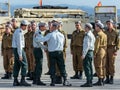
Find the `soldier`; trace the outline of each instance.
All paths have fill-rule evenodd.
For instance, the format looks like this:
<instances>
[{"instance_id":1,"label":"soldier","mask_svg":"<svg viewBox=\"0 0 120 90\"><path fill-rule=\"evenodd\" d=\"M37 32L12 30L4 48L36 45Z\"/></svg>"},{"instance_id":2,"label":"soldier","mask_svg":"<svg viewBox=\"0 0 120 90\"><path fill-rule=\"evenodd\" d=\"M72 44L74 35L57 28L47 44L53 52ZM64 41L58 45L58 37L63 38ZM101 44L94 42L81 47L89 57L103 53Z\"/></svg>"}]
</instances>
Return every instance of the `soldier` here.
<instances>
[{"instance_id":1,"label":"soldier","mask_svg":"<svg viewBox=\"0 0 120 90\"><path fill-rule=\"evenodd\" d=\"M58 31L59 31L64 35L65 39L65 41L63 51L64 63L66 59L66 54L67 42L67 36L65 32L65 31L62 30L63 22L59 21L61 22L58 22ZM56 66L56 84L61 84L62 82L62 77L61 77L59 69L57 65Z\"/></svg>"},{"instance_id":2,"label":"soldier","mask_svg":"<svg viewBox=\"0 0 120 90\"><path fill-rule=\"evenodd\" d=\"M93 33L96 38L97 35L97 31L95 29L95 23L98 23L102 21L99 20L95 20L94 26L93 30L94 29ZM95 73L94 72L93 77L97 77L97 74Z\"/></svg>"},{"instance_id":3,"label":"soldier","mask_svg":"<svg viewBox=\"0 0 120 90\"><path fill-rule=\"evenodd\" d=\"M107 38L106 34L101 30L105 27L104 26L101 22L99 22L95 24L95 29L97 32L95 44L94 57L95 58L94 61L95 70L98 78L98 81L92 85L99 86L103 86L104 84L105 72L105 68L106 54L107 42Z\"/></svg>"},{"instance_id":4,"label":"soldier","mask_svg":"<svg viewBox=\"0 0 120 90\"><path fill-rule=\"evenodd\" d=\"M28 80L33 80L34 64L35 64L34 61L33 48L33 35L31 25L30 23L28 26L28 31L25 35L24 38L25 36L25 49L27 58L28 66L29 78L26 79Z\"/></svg>"},{"instance_id":5,"label":"soldier","mask_svg":"<svg viewBox=\"0 0 120 90\"><path fill-rule=\"evenodd\" d=\"M13 34L15 30L18 29L18 24L17 19L13 18L11 21L13 29L12 32Z\"/></svg>"},{"instance_id":6,"label":"soldier","mask_svg":"<svg viewBox=\"0 0 120 90\"><path fill-rule=\"evenodd\" d=\"M12 37L13 35L11 31L12 31L12 27L11 24L9 24L5 26L5 32L2 39L1 52L3 57L3 61L5 72L6 72L4 77L0 78L3 79L11 79L12 77L13 67L14 59L12 49Z\"/></svg>"},{"instance_id":7,"label":"soldier","mask_svg":"<svg viewBox=\"0 0 120 90\"><path fill-rule=\"evenodd\" d=\"M28 21L24 20L22 21L21 22L20 28L16 29L13 35L12 44L13 49L14 53L14 62L13 75L14 79L13 86L32 86L26 82L25 79L27 68L27 62L26 55L24 51L25 43L24 35L23 31L27 29ZM18 75L21 68L21 79L20 84L18 80Z\"/></svg>"},{"instance_id":8,"label":"soldier","mask_svg":"<svg viewBox=\"0 0 120 90\"><path fill-rule=\"evenodd\" d=\"M81 61L83 61L80 56L82 56L83 43L83 39L85 34L85 32L82 28L81 25L81 21L77 21L79 22L75 22L75 25L76 29L72 34L71 43L70 44L71 52L73 59L73 68L75 72L75 74L72 78L71 76L71 79L82 79L83 67L83 62Z\"/></svg>"},{"instance_id":9,"label":"soldier","mask_svg":"<svg viewBox=\"0 0 120 90\"><path fill-rule=\"evenodd\" d=\"M33 50L35 61L35 66L34 75L33 84L45 86L46 84L42 82L40 78L41 78L42 71L43 59L43 54L42 49L45 49L44 45L43 45L39 42L40 43L36 42L35 38L37 37L35 36L41 34L41 30L42 31L46 30L46 26L44 25L47 25L43 22L40 22L39 25L39 30L38 30L34 33L33 40L33 44L34 50Z\"/></svg>"},{"instance_id":10,"label":"soldier","mask_svg":"<svg viewBox=\"0 0 120 90\"><path fill-rule=\"evenodd\" d=\"M83 65L85 73L86 79L87 77L87 82L84 84L80 86L83 87L92 87L93 72L92 66L93 54L94 48L95 38L92 32L92 25L90 23L86 23L85 26L85 32L86 32L83 43L83 50L82 57L81 57L83 60Z\"/></svg>"},{"instance_id":11,"label":"soldier","mask_svg":"<svg viewBox=\"0 0 120 90\"><path fill-rule=\"evenodd\" d=\"M56 64L58 65L60 70L61 76L62 76L64 81L63 80L63 85L65 86L69 86L72 84L69 84L67 80L67 76L65 68L65 65L63 57L63 53L64 39L64 35L57 30L58 28L58 23L52 23L52 32L47 35L44 37L41 35L37 35L35 39L36 39L37 42L42 42L40 41L44 42L47 41L48 45L49 56L50 62L50 74L51 82L50 86L55 86L55 77L56 67L55 69Z\"/></svg>"},{"instance_id":12,"label":"soldier","mask_svg":"<svg viewBox=\"0 0 120 90\"><path fill-rule=\"evenodd\" d=\"M48 72L45 73L45 75L49 75L50 74L49 70L50 66L49 54L48 50L45 50L47 58L47 60ZM49 33L51 32L51 28L52 22L50 21L49 20L48 25L49 29L45 31L44 37L45 36ZM48 46L47 42L44 42L44 45L47 46Z\"/></svg>"},{"instance_id":13,"label":"soldier","mask_svg":"<svg viewBox=\"0 0 120 90\"><path fill-rule=\"evenodd\" d=\"M106 68L106 78L105 83L108 84L112 84L114 83L113 79L114 80L115 66L115 60L117 53L117 52L119 49L120 42L120 38L118 37L120 37L118 32L113 26L113 21L111 20L107 20L109 21L106 21L107 26L107 30L105 32L108 38L107 41L107 53Z\"/></svg>"}]
</instances>

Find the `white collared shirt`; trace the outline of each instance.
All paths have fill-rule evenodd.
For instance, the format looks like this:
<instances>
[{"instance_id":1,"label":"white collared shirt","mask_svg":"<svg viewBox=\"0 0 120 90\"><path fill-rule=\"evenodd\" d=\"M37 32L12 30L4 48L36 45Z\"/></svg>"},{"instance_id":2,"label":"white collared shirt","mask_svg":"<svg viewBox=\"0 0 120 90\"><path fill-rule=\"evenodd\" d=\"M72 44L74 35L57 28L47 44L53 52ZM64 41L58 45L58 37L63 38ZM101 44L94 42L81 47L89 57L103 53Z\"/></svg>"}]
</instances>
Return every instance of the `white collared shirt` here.
<instances>
[{"instance_id":1,"label":"white collared shirt","mask_svg":"<svg viewBox=\"0 0 120 90\"><path fill-rule=\"evenodd\" d=\"M54 31L50 33L45 36L41 35L40 36L36 36L36 38L35 38L37 42L47 42L48 46L48 50L49 52L58 51L63 51L64 42L65 38L64 40L64 35L57 30L54 30Z\"/></svg>"},{"instance_id":2,"label":"white collared shirt","mask_svg":"<svg viewBox=\"0 0 120 90\"><path fill-rule=\"evenodd\" d=\"M41 43L42 42L37 42L35 38L36 36L40 36L41 35L41 31L40 30L36 30L36 31L33 36L33 47L35 48L39 48L46 49L48 48Z\"/></svg>"},{"instance_id":3,"label":"white collared shirt","mask_svg":"<svg viewBox=\"0 0 120 90\"><path fill-rule=\"evenodd\" d=\"M91 30L89 31L85 34L85 36L83 42L83 55L86 56L87 52L90 50L94 50L95 37L94 36Z\"/></svg>"},{"instance_id":4,"label":"white collared shirt","mask_svg":"<svg viewBox=\"0 0 120 90\"><path fill-rule=\"evenodd\" d=\"M22 50L25 46L24 35L23 30L20 28L19 28L15 30L14 35L13 33L12 46L13 48L17 48L18 55L21 56L22 56Z\"/></svg>"}]
</instances>

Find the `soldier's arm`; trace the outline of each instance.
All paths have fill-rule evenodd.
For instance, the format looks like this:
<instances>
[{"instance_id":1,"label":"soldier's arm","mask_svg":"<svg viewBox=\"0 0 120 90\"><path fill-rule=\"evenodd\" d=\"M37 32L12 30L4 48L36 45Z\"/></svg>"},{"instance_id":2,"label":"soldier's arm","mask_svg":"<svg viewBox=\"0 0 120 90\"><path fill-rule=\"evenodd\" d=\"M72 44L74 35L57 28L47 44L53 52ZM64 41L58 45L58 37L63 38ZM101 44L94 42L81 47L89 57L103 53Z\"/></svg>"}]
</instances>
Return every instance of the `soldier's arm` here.
<instances>
[{"instance_id":1,"label":"soldier's arm","mask_svg":"<svg viewBox=\"0 0 120 90\"><path fill-rule=\"evenodd\" d=\"M95 43L94 56L95 54L95 57L98 52L100 45L100 37L97 37Z\"/></svg>"},{"instance_id":2,"label":"soldier's arm","mask_svg":"<svg viewBox=\"0 0 120 90\"><path fill-rule=\"evenodd\" d=\"M119 50L120 46L120 36L118 32L116 32L116 37L115 41L116 45L115 52L117 52Z\"/></svg>"},{"instance_id":3,"label":"soldier's arm","mask_svg":"<svg viewBox=\"0 0 120 90\"><path fill-rule=\"evenodd\" d=\"M3 54L3 37L2 39L1 50L1 57Z\"/></svg>"},{"instance_id":4,"label":"soldier's arm","mask_svg":"<svg viewBox=\"0 0 120 90\"><path fill-rule=\"evenodd\" d=\"M70 45L71 55L73 51L73 45L72 47L73 40L73 36L71 39Z\"/></svg>"},{"instance_id":5,"label":"soldier's arm","mask_svg":"<svg viewBox=\"0 0 120 90\"><path fill-rule=\"evenodd\" d=\"M65 39L64 48L67 48L67 41L68 43L67 34L65 32L64 35Z\"/></svg>"}]
</instances>

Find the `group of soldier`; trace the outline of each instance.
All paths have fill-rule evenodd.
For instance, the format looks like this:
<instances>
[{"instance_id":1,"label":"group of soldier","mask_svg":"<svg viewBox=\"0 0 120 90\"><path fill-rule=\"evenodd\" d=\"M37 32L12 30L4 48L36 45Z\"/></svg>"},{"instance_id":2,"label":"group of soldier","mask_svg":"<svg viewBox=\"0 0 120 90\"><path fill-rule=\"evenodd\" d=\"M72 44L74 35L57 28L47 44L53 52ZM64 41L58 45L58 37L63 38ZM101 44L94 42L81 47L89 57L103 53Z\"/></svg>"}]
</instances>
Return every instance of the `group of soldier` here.
<instances>
[{"instance_id":1,"label":"group of soldier","mask_svg":"<svg viewBox=\"0 0 120 90\"><path fill-rule=\"evenodd\" d=\"M27 83L25 79L25 77L29 77L28 80L33 80L32 84L44 86L47 85L41 81L42 70L43 58L43 49L45 52L47 57L48 65L48 71L45 75L50 75L51 81L50 86L55 86L55 84L62 84L63 82L63 86L71 86L67 79L67 75L65 67L66 56L67 40L67 35L62 29L63 22L54 20L48 22L48 24L42 21L37 24L34 20L30 22L26 20L21 21L19 27L17 21L14 17L10 22L7 22L5 28L5 32L2 39L1 51L3 58L3 62L4 66L5 74L1 79L12 79L12 73L14 78L13 85L14 86L31 86L31 84ZM70 46L73 63L73 68L75 73L76 74L69 78L74 79L82 79L83 77L83 71L85 71L86 80L85 84L81 85L81 87L92 87L93 85L98 86L102 86L105 84L113 84L114 82L115 65L115 58L119 49L120 43L120 38L119 33L114 26L113 22L111 19L107 21L106 22L107 27L105 29L103 24L100 20L96 20L95 25L95 29L90 23L86 23L82 29L82 22L80 21L75 22L75 26L76 30L74 30L72 34ZM97 82L93 84L92 82L93 78L93 74L92 61L94 61L94 65L96 74L98 78ZM20 69L21 69L21 80L19 83L18 77ZM24 31L27 29L27 30L26 34Z\"/></svg>"}]
</instances>

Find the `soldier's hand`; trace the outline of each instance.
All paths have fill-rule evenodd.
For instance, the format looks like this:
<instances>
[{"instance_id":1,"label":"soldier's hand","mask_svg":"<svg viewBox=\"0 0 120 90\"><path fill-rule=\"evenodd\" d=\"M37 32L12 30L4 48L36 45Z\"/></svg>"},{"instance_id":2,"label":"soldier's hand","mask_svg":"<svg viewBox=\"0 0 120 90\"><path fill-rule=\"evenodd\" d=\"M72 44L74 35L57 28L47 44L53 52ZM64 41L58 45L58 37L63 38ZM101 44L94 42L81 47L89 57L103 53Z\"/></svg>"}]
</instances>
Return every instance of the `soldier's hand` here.
<instances>
[{"instance_id":1,"label":"soldier's hand","mask_svg":"<svg viewBox=\"0 0 120 90\"><path fill-rule=\"evenodd\" d=\"M117 52L114 52L114 56L117 56Z\"/></svg>"},{"instance_id":2,"label":"soldier's hand","mask_svg":"<svg viewBox=\"0 0 120 90\"><path fill-rule=\"evenodd\" d=\"M22 61L23 60L22 56L19 56L19 60Z\"/></svg>"},{"instance_id":3,"label":"soldier's hand","mask_svg":"<svg viewBox=\"0 0 120 90\"><path fill-rule=\"evenodd\" d=\"M81 59L84 60L85 58L84 54L83 56L82 54Z\"/></svg>"}]
</instances>

